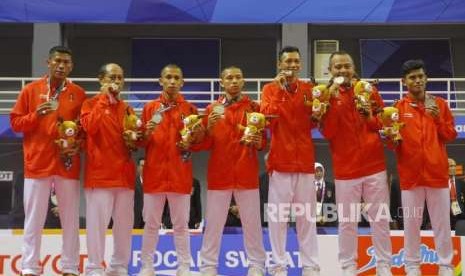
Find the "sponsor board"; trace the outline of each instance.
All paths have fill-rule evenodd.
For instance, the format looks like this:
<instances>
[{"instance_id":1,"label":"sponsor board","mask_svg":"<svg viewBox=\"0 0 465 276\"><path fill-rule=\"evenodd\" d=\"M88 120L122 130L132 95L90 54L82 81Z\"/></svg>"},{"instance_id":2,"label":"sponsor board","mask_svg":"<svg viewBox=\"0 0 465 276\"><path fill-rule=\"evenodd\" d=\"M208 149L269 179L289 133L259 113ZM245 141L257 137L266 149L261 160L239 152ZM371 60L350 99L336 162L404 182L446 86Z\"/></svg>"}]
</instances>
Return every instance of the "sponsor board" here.
<instances>
[{"instance_id":1,"label":"sponsor board","mask_svg":"<svg viewBox=\"0 0 465 276\"><path fill-rule=\"evenodd\" d=\"M454 118L455 128L457 132L457 138L465 138L465 116L461 115L456 115Z\"/></svg>"},{"instance_id":2,"label":"sponsor board","mask_svg":"<svg viewBox=\"0 0 465 276\"><path fill-rule=\"evenodd\" d=\"M376 258L373 246L371 242L371 238L367 236L361 236L359 239L359 250L358 271L358 275L361 276L376 275ZM423 276L433 276L438 275L438 256L435 250L433 237L422 237L420 248L421 268ZM391 263L393 275L405 275L404 269L405 261L404 238L400 236L391 237L392 245L392 252ZM462 275L461 250L461 242L460 237L452 237L453 249L453 255L452 264L454 268L454 275Z\"/></svg>"},{"instance_id":3,"label":"sponsor board","mask_svg":"<svg viewBox=\"0 0 465 276\"><path fill-rule=\"evenodd\" d=\"M242 234L224 234L222 240L222 246L219 257L218 275L229 276L246 275L248 262L245 251L243 247ZM18 275L21 267L21 257L22 235L17 235L3 230L0 234L0 275ZM155 254L154 263L158 276L176 275L177 259L172 234L160 235L159 244ZM318 238L321 275L341 275L337 259L338 244L336 235L320 235ZM55 234L51 235L44 235L42 242L41 259L44 275L61 275L60 266L61 235ZM376 275L375 267L376 259L370 236L360 236L358 254L358 276ZM422 273L426 276L437 275L437 266L438 258L434 246L433 236L423 236L421 242ZM290 229L287 239L287 254L289 265L289 275L300 275L302 265L299 252L296 234ZM393 253L392 258L392 269L393 275L405 275L404 268L404 261L403 236L392 236ZM141 266L140 260L142 235L133 235L131 258L128 268L130 275L137 275ZM191 242L192 258L191 267L192 275L200 275L199 270L200 259L199 254L202 239L202 235L191 235ZM461 245L465 245L465 240L458 237L453 237L454 256L452 263L455 269L454 275L462 275L462 254ZM84 268L87 261L85 235L80 235L81 244L80 267ZM107 244L105 258L107 262L110 260L112 251L112 236L107 234L106 239ZM272 264L268 235L264 235L265 248L267 252L267 267Z\"/></svg>"},{"instance_id":4,"label":"sponsor board","mask_svg":"<svg viewBox=\"0 0 465 276\"><path fill-rule=\"evenodd\" d=\"M0 230L0 275L9 276L19 275L21 268L21 252L23 240L23 236L19 234L14 234L10 231L6 230ZM52 275L63 275L60 267L62 236L59 234L45 234L42 239L42 244L40 262L43 268L43 275L51 276ZM85 235L80 235L80 271L84 271L83 269L87 262L86 237ZM105 260L109 261L111 257L111 253L113 249L111 235L106 235L106 247Z\"/></svg>"},{"instance_id":5,"label":"sponsor board","mask_svg":"<svg viewBox=\"0 0 465 276\"><path fill-rule=\"evenodd\" d=\"M14 173L13 171L0 171L0 182L8 182L13 181L13 177Z\"/></svg>"}]
</instances>

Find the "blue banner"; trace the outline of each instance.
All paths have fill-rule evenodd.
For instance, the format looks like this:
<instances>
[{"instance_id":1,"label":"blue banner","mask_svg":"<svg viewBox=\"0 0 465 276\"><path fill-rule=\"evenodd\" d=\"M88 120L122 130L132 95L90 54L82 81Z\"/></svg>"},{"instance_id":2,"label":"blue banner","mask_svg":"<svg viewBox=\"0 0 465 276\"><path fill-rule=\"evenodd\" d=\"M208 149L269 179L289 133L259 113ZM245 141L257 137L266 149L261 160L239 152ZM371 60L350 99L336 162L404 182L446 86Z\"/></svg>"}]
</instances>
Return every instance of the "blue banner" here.
<instances>
[{"instance_id":1,"label":"blue banner","mask_svg":"<svg viewBox=\"0 0 465 276\"><path fill-rule=\"evenodd\" d=\"M243 234L223 234L222 239L221 248L219 258L218 276L228 276L247 275L247 256L243 244ZM176 275L177 261L173 241L173 236L171 235L161 235L158 244L154 259L154 265L156 270L156 274L161 276ZM295 232L290 229L287 239L287 248L289 260L289 275L300 275L301 267L299 260L299 256L297 238ZM142 235L133 235L132 250L132 255L129 265L129 275L136 276L141 267L141 255ZM194 273L199 271L200 260L199 256L202 240L202 235L192 235L190 239L192 260L191 269L193 275L201 275ZM270 259L271 253L271 249L268 238L268 234L264 234L264 238L265 248L267 252L267 259Z\"/></svg>"},{"instance_id":2,"label":"blue banner","mask_svg":"<svg viewBox=\"0 0 465 276\"><path fill-rule=\"evenodd\" d=\"M455 128L457 132L457 138L464 139L465 137L465 116L455 116Z\"/></svg>"},{"instance_id":3,"label":"blue banner","mask_svg":"<svg viewBox=\"0 0 465 276\"><path fill-rule=\"evenodd\" d=\"M229 232L223 234L218 263L218 276L228 276L247 275L248 261L243 245L243 235L239 229L233 233ZM319 265L321 269L321 275L341 275L340 267L337 256L338 237L336 228L331 228L328 235L324 235L320 230L326 230L331 227L318 227ZM160 236L154 259L154 267L158 276L176 276L177 260L172 234L160 235ZM358 268L357 275L362 276L376 275L376 258L371 238L370 229L361 227L358 231ZM421 238L420 252L422 268L424 275L437 275L437 266L439 259L435 250L433 237L429 235ZM302 265L300 258L299 248L295 228L290 227L288 231L286 245L286 250L288 265L288 275L301 275ZM405 253L403 235L391 235L392 249L391 263L393 275L404 275ZM141 251L142 235L133 235L132 256L129 266L129 275L136 276L141 267ZM190 237L192 260L190 269L192 275L198 276L200 264L199 252L201 248L202 234L194 234ZM452 264L456 271L461 271L461 246L459 237L453 237L454 254ZM264 229L264 244L266 252L266 267L271 268L272 256L268 236L268 229Z\"/></svg>"},{"instance_id":4,"label":"blue banner","mask_svg":"<svg viewBox=\"0 0 465 276\"><path fill-rule=\"evenodd\" d=\"M335 0L331 1L321 0L310 1L306 0L270 0L264 1L232 0L120 0L116 1L104 0L100 1L88 0L0 0L0 22L60 22L67 23L71 22L120 23L414 23L459 23L465 21L465 1L444 0L440 1L430 0L388 0L384 1L358 0L347 1L343 0Z\"/></svg>"},{"instance_id":5,"label":"blue banner","mask_svg":"<svg viewBox=\"0 0 465 276\"><path fill-rule=\"evenodd\" d=\"M11 128L10 122L9 115L0 115L0 138L20 138L22 137L22 133L18 133L14 132Z\"/></svg>"},{"instance_id":6,"label":"blue banner","mask_svg":"<svg viewBox=\"0 0 465 276\"><path fill-rule=\"evenodd\" d=\"M159 77L161 73L162 68L168 64L176 64L182 69L184 78L217 78L220 74L220 39L171 39L139 38L132 40L132 77L141 78ZM195 91L210 91L210 82L185 82L182 88L182 92ZM136 91L161 91L162 89L158 82L149 84L147 83L131 83L131 90ZM201 94L195 95L183 94L184 98L188 100L199 100L210 101L210 94ZM130 95L128 99L150 100L154 98L153 92L146 94L138 94ZM197 103L197 108L206 108L206 104ZM131 105L136 108L142 108L143 104L140 103ZM216 87L215 91L219 91L219 87Z\"/></svg>"}]
</instances>

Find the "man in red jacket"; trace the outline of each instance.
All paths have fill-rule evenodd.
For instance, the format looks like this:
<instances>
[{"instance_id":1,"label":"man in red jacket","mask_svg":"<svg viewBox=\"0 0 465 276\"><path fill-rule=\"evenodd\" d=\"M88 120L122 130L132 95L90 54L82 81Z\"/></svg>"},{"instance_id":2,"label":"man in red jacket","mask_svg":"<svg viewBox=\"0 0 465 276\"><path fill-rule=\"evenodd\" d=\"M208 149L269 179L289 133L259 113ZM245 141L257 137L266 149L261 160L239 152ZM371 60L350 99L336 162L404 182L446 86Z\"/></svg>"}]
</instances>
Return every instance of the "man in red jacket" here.
<instances>
[{"instance_id":1,"label":"man in red jacket","mask_svg":"<svg viewBox=\"0 0 465 276\"><path fill-rule=\"evenodd\" d=\"M83 89L67 79L73 68L72 53L70 49L62 46L57 46L50 49L48 60L48 74L39 80L31 82L23 88L10 115L12 129L17 132L23 132L24 164L25 179L24 184L24 210L25 214L24 233L24 240L22 256L22 275L32 276L41 274L42 268L39 262L40 258L41 236L46 217L51 189L54 184L58 201L60 205L59 214L63 232L63 242L61 263L63 275L79 275L79 178L80 172L79 147L73 148L72 167L66 167L60 156L59 149L54 141L58 139L57 122L65 120L78 120L80 108L85 98L85 93Z\"/></svg>"},{"instance_id":2,"label":"man in red jacket","mask_svg":"<svg viewBox=\"0 0 465 276\"><path fill-rule=\"evenodd\" d=\"M134 112L120 97L120 92L124 86L124 71L118 64L111 63L102 66L99 73L99 79L101 87L99 94L85 101L81 111L81 121L87 135L85 181L84 185L86 197L86 216L88 261L86 267L86 275L93 276L119 276L128 274L127 268L130 258L132 229L134 216L133 209L134 199L135 165L131 158L131 154L123 139L123 121L125 116ZM110 262L104 273L105 234L111 218L113 219L113 254Z\"/></svg>"},{"instance_id":3,"label":"man in red jacket","mask_svg":"<svg viewBox=\"0 0 465 276\"><path fill-rule=\"evenodd\" d=\"M454 120L447 103L444 99L432 95L426 92L427 75L423 60L409 60L402 65L403 76L402 80L408 91L407 95L394 105L399 109L400 120L405 123L405 127L401 129L402 141L395 149L398 163L398 169L402 194L402 202L404 217L405 245L405 262L407 276L416 276L421 275L420 266L421 261L420 252L420 229L425 201L428 209L434 234L435 245L438 256L439 276L454 276L451 264L453 256L450 222L450 200L448 166L448 158L445 144L455 139L457 135L454 125Z\"/></svg>"},{"instance_id":4,"label":"man in red jacket","mask_svg":"<svg viewBox=\"0 0 465 276\"><path fill-rule=\"evenodd\" d=\"M244 233L244 244L248 257L249 265L248 276L263 276L265 272L265 266L266 254L264 250L260 214L260 203L258 185L258 175L259 165L257 157L257 149L261 149L265 140L261 138L264 132L253 135L250 144L240 143L244 133L238 126L246 127L248 114L259 111L259 105L242 93L244 82L242 71L236 67L228 67L222 71L220 83L225 90L225 95L220 97L217 101L209 105L206 110L207 118L207 135L202 148L211 150L208 168L208 190L207 199L206 226L200 256L202 260L201 271L204 276L217 276L218 257L223 230L226 220L231 200L233 195L240 210L244 210L240 215Z\"/></svg>"},{"instance_id":5,"label":"man in red jacket","mask_svg":"<svg viewBox=\"0 0 465 276\"><path fill-rule=\"evenodd\" d=\"M143 182L144 198L143 217L145 222L141 254L142 266L138 276L155 276L154 256L159 237L158 233L160 228L165 201L168 202L174 233L174 239L177 255L178 267L176 276L190 276L190 265L191 257L188 225L190 210L190 197L192 189L192 160L186 157L185 152L190 149L180 147L179 142L181 138L180 132L183 128L183 119L190 115L197 114L197 108L192 104L186 101L179 91L184 84L182 69L174 64L169 64L162 69L159 82L163 89L161 96L146 104L143 109L142 120L146 128L145 138L146 160L143 173ZM203 133L200 123L192 137L194 143L201 139L198 133Z\"/></svg>"},{"instance_id":6,"label":"man in red jacket","mask_svg":"<svg viewBox=\"0 0 465 276\"><path fill-rule=\"evenodd\" d=\"M315 211L316 207L316 193L313 185L314 177L314 147L311 136L312 122L310 118L312 109L304 104L305 99L311 99L311 84L298 79L298 75L301 68L301 60L298 48L289 46L283 48L279 53L278 68L279 72L274 82L267 84L263 87L261 109L262 113L273 116L270 127L271 133L271 143L269 155L267 161L267 170L270 178L267 210L270 239L273 255L274 264L271 268L271 274L277 276L287 276L287 256L285 247L287 236L287 218L286 214L291 209L299 210L299 216L296 211L296 226L300 252L300 256L303 268L302 276L319 275L318 252Z\"/></svg>"},{"instance_id":7,"label":"man in red jacket","mask_svg":"<svg viewBox=\"0 0 465 276\"><path fill-rule=\"evenodd\" d=\"M331 93L330 106L324 117L320 127L325 138L329 140L332 157L335 178L336 200L338 207L339 229L339 261L342 267L344 276L355 276L357 267L357 226L359 218L354 211L359 207L362 198L364 202L372 230L372 240L375 248L377 264L377 276L391 275L391 245L389 225L389 192L387 180L383 145L379 135L381 124L374 111L383 106L382 100L376 89L369 89L370 99L358 110L355 103L354 86L354 80L355 70L352 58L348 53L341 51L332 54L329 61L329 69L333 78L329 89ZM339 83L336 78L343 80Z\"/></svg>"}]
</instances>

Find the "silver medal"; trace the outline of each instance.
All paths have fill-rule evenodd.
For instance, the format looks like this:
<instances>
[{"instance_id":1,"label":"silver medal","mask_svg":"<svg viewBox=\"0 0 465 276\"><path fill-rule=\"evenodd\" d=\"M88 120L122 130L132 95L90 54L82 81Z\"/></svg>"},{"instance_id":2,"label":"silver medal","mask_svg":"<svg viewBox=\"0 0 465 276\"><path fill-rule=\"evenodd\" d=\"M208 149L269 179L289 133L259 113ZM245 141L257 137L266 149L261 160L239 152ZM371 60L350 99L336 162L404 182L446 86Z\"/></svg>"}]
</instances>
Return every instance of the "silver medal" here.
<instances>
[{"instance_id":1,"label":"silver medal","mask_svg":"<svg viewBox=\"0 0 465 276\"><path fill-rule=\"evenodd\" d=\"M334 83L338 84L339 85L343 84L344 82L344 77L342 76L337 76L339 77L334 78Z\"/></svg>"},{"instance_id":2,"label":"silver medal","mask_svg":"<svg viewBox=\"0 0 465 276\"><path fill-rule=\"evenodd\" d=\"M55 110L55 112L58 108L58 101L56 99L52 99L49 101L51 108L51 110Z\"/></svg>"},{"instance_id":3,"label":"silver medal","mask_svg":"<svg viewBox=\"0 0 465 276\"><path fill-rule=\"evenodd\" d=\"M432 108L437 107L437 106L434 96L427 94L425 98L425 107L428 108Z\"/></svg>"},{"instance_id":4,"label":"silver medal","mask_svg":"<svg viewBox=\"0 0 465 276\"><path fill-rule=\"evenodd\" d=\"M162 114L161 113L157 111L158 112L155 112L152 116L151 121L155 123L156 124L162 123L161 122L163 118Z\"/></svg>"},{"instance_id":5,"label":"silver medal","mask_svg":"<svg viewBox=\"0 0 465 276\"><path fill-rule=\"evenodd\" d=\"M224 115L225 111L225 109L224 105L218 104L219 105L215 105L212 109L213 113L219 114L220 115Z\"/></svg>"},{"instance_id":6,"label":"silver medal","mask_svg":"<svg viewBox=\"0 0 465 276\"><path fill-rule=\"evenodd\" d=\"M291 70L283 70L282 72L286 77L290 77L293 76L294 72Z\"/></svg>"}]
</instances>

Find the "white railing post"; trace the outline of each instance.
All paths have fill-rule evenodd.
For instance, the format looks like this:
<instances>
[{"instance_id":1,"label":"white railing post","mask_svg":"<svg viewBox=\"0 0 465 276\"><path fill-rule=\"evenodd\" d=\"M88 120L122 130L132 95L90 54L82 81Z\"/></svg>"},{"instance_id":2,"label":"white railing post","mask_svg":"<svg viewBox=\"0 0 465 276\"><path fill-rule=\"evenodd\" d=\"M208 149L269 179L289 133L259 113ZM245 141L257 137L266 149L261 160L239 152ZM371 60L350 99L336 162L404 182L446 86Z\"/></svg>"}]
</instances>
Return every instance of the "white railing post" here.
<instances>
[{"instance_id":1,"label":"white railing post","mask_svg":"<svg viewBox=\"0 0 465 276\"><path fill-rule=\"evenodd\" d=\"M215 99L214 98L214 84L215 80L213 79L211 80L210 81L210 100L212 103Z\"/></svg>"},{"instance_id":2,"label":"white railing post","mask_svg":"<svg viewBox=\"0 0 465 276\"><path fill-rule=\"evenodd\" d=\"M449 105L449 108L452 108L451 97L451 91L450 80L447 80L447 101ZM456 107L457 109L457 106Z\"/></svg>"},{"instance_id":3,"label":"white railing post","mask_svg":"<svg viewBox=\"0 0 465 276\"><path fill-rule=\"evenodd\" d=\"M261 80L257 80L257 101L260 102L261 100Z\"/></svg>"},{"instance_id":4,"label":"white railing post","mask_svg":"<svg viewBox=\"0 0 465 276\"><path fill-rule=\"evenodd\" d=\"M400 92L399 100L402 99L403 95L403 87L402 80L399 80L399 94Z\"/></svg>"}]
</instances>

